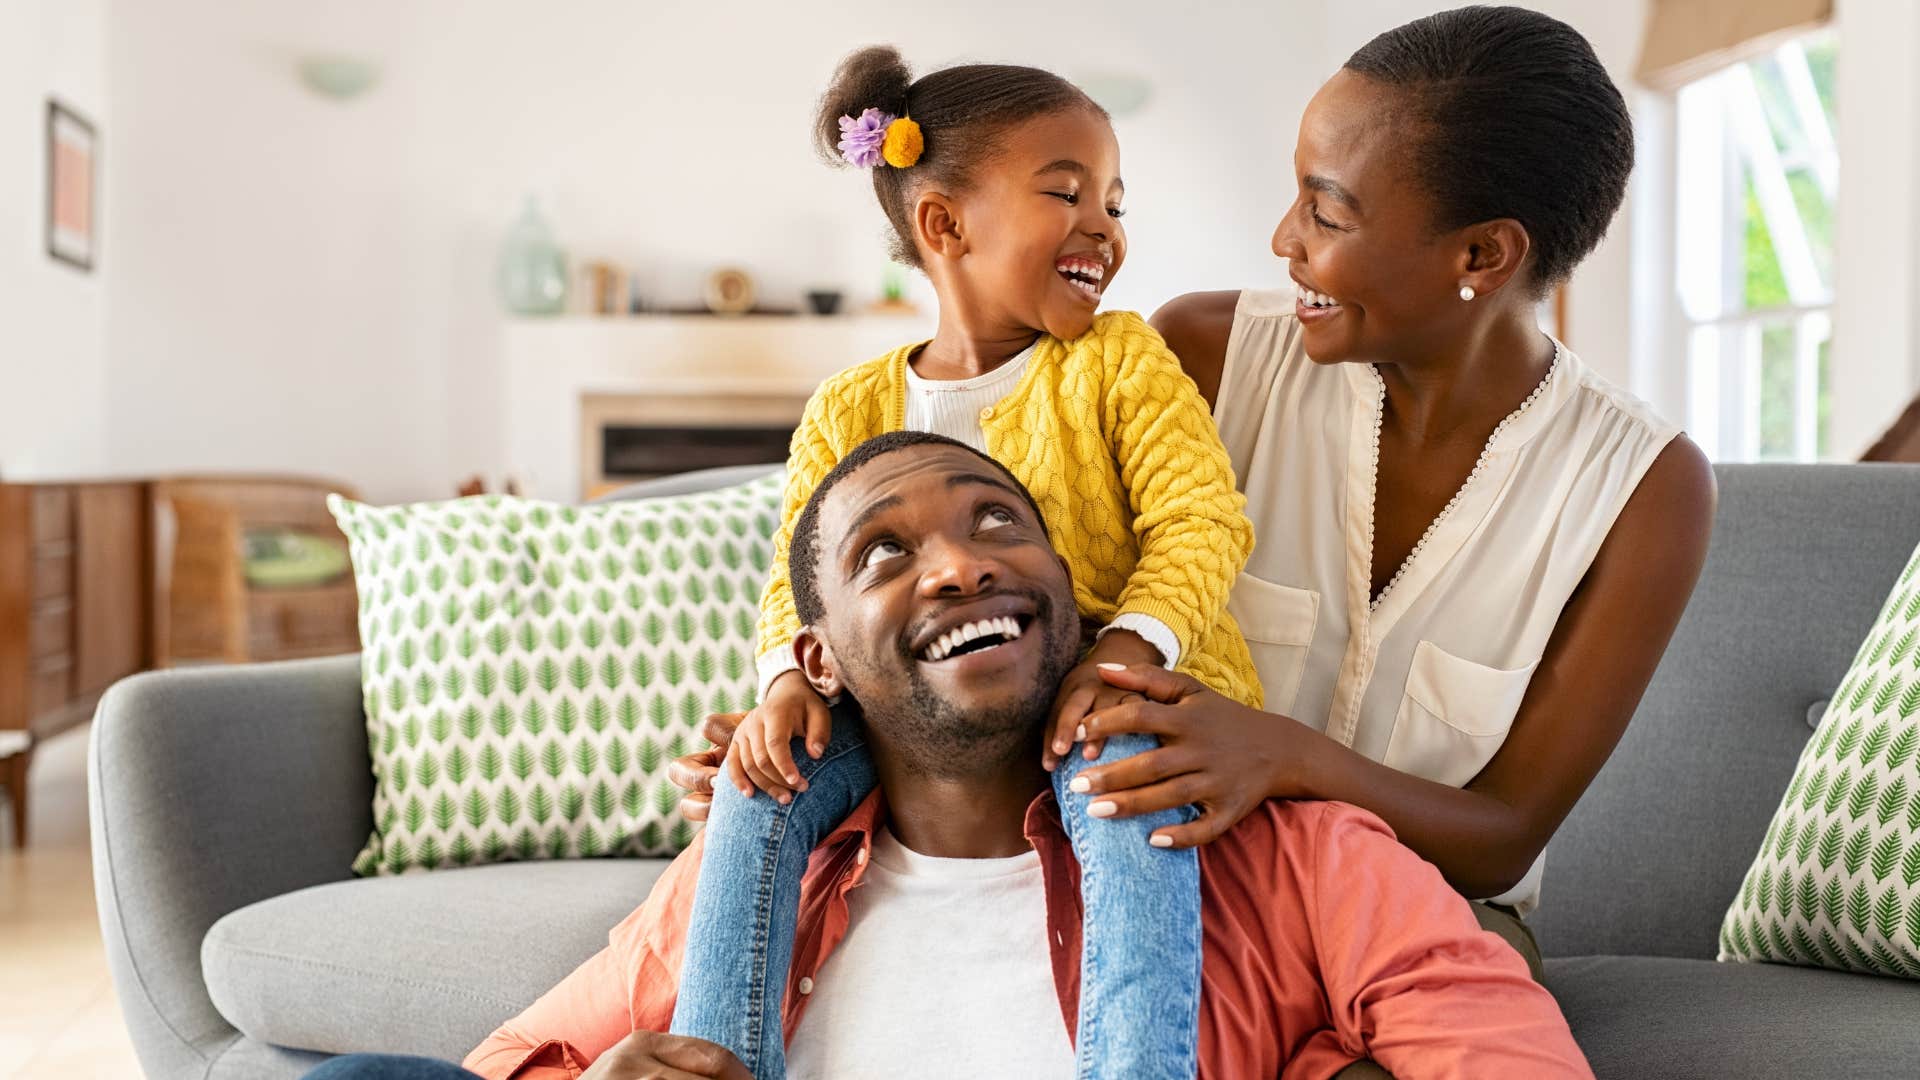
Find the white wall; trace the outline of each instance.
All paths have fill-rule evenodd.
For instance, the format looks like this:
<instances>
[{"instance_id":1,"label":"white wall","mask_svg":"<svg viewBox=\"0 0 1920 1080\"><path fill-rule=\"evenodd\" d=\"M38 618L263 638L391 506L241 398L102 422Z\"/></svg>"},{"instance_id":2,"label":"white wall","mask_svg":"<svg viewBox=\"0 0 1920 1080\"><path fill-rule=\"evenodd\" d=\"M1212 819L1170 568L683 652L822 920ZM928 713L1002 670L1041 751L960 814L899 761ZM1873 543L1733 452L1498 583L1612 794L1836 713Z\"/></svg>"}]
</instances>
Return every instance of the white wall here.
<instances>
[{"instance_id":1,"label":"white wall","mask_svg":"<svg viewBox=\"0 0 1920 1080\"><path fill-rule=\"evenodd\" d=\"M119 130L107 179L109 254L106 275L116 300L109 322L109 446L116 466L147 471L240 470L312 473L348 481L377 498L450 494L446 402L449 373L423 334L441 266L422 241L427 214L418 159L417 65L403 62L424 40L424 10L414 5L114 1L108 41ZM343 107L302 90L294 77L295 57L303 51L363 47L396 57L387 85L361 107Z\"/></svg>"},{"instance_id":2,"label":"white wall","mask_svg":"<svg viewBox=\"0 0 1920 1080\"><path fill-rule=\"evenodd\" d=\"M9 0L0 6L0 358L0 478L15 480L94 474L108 467L104 425L106 299L102 279L54 261L45 254L45 128L48 97L55 97L90 120L101 135L101 153L111 160L116 132L110 111L105 56L106 0ZM104 230L98 240L111 258L113 237Z\"/></svg>"},{"instance_id":3,"label":"white wall","mask_svg":"<svg viewBox=\"0 0 1920 1080\"><path fill-rule=\"evenodd\" d=\"M1835 456L1850 460L1872 443L1920 387L1920 216L1914 194L1920 187L1920 75L1914 62L1920 54L1920 14L1909 0L1841 0L1837 9L1840 40L1835 134L1841 162L1834 228L1835 288L1831 417Z\"/></svg>"},{"instance_id":4,"label":"white wall","mask_svg":"<svg viewBox=\"0 0 1920 1080\"><path fill-rule=\"evenodd\" d=\"M932 19L928 4L638 5L610 0L576 0L533 14L525 5L424 0L399 6L367 0L330 4L114 1L109 46L119 130L107 187L115 303L107 335L109 446L114 463L135 469L276 469L335 475L380 500L442 496L464 474L504 472L493 265L499 236L527 189L545 192L574 255L625 261L656 298L689 301L713 265L749 266L775 301L820 284L870 296L884 267L881 219L861 178L819 166L808 143L812 104L838 57L859 43L894 41L918 67L979 58L1039 63L1068 73L1138 72L1158 88L1146 111L1118 122L1129 188L1132 258L1109 303L1147 309L1182 291L1279 283L1282 269L1266 249L1273 224L1292 198L1291 149L1299 112L1320 82L1366 37L1433 9L1419 0L1220 2L1179 17L1161 0L1121 0L1098 12L998 0ZM1618 231L1574 284L1573 343L1600 369L1625 379L1625 262ZM328 49L364 53L384 63L385 80L365 98L342 106L305 93L292 77L296 55ZM1576 22L1618 70L1631 61L1633 18L1565 2L1541 5Z\"/></svg>"},{"instance_id":5,"label":"white wall","mask_svg":"<svg viewBox=\"0 0 1920 1080\"><path fill-rule=\"evenodd\" d=\"M224 468L288 469L338 476L380 500L445 495L460 475L502 470L493 263L499 236L529 187L549 193L562 234L578 257L613 257L636 267L655 296L691 301L710 267L734 262L753 269L776 302L818 283L871 297L884 267L881 218L863 179L818 165L809 144L812 105L839 56L861 43L893 41L921 68L961 59L1025 60L1065 71L1138 71L1159 88L1145 112L1120 120L1134 254L1110 295L1113 305L1148 308L1183 290L1281 282L1267 236L1293 195L1289 155L1299 108L1331 67L1320 53L1319 4L1303 0L1210 4L1205 23L1156 0L1122 0L1092 11L1001 0L952 11L925 4L646 5L590 0L545 6L429 0L406 4L114 0L110 50L121 133L109 182L115 304L109 334L112 456L145 469ZM346 106L314 98L294 83L293 56L321 48L363 52L384 61L384 83Z\"/></svg>"}]
</instances>

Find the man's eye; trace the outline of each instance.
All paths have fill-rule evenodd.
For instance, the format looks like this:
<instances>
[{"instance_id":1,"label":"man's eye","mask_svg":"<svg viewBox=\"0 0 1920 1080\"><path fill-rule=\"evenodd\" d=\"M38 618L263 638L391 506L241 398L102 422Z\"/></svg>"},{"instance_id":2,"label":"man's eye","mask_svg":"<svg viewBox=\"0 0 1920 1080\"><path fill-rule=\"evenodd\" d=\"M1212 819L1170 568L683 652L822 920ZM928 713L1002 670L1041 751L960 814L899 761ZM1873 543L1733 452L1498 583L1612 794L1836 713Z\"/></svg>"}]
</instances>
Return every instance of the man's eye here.
<instances>
[{"instance_id":1,"label":"man's eye","mask_svg":"<svg viewBox=\"0 0 1920 1080\"><path fill-rule=\"evenodd\" d=\"M869 548L863 560L862 569L871 569L887 559L895 558L905 555L905 550L900 545L892 541L882 541Z\"/></svg>"},{"instance_id":2,"label":"man's eye","mask_svg":"<svg viewBox=\"0 0 1920 1080\"><path fill-rule=\"evenodd\" d=\"M980 527L982 531L1016 524L1016 520L1012 513L1002 508L995 507L989 509L982 514Z\"/></svg>"}]
</instances>

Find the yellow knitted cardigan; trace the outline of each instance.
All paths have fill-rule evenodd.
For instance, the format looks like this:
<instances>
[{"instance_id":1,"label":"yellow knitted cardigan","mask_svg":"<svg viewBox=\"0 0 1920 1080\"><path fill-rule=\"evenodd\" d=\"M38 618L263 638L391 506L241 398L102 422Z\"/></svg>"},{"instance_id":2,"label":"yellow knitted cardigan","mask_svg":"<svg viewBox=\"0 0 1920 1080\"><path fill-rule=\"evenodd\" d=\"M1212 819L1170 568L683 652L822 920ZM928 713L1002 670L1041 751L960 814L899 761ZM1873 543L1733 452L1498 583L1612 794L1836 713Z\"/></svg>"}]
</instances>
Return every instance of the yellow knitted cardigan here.
<instances>
[{"instance_id":1,"label":"yellow knitted cardigan","mask_svg":"<svg viewBox=\"0 0 1920 1080\"><path fill-rule=\"evenodd\" d=\"M1157 332L1133 311L1098 314L1088 333L1068 343L1043 334L1017 387L981 417L988 451L1028 487L1045 516L1051 542L1070 565L1075 599L1082 617L1103 625L1125 611L1160 619L1179 641L1179 668L1231 698L1259 707L1260 684L1244 639L1226 607L1228 591L1250 554L1254 536L1226 454L1205 403ZM792 440L780 527L758 627L761 657L788 648L799 624L789 581L788 554L794 522L820 480L861 442L904 426L907 362L922 345L914 343L830 377L812 396Z\"/></svg>"}]
</instances>

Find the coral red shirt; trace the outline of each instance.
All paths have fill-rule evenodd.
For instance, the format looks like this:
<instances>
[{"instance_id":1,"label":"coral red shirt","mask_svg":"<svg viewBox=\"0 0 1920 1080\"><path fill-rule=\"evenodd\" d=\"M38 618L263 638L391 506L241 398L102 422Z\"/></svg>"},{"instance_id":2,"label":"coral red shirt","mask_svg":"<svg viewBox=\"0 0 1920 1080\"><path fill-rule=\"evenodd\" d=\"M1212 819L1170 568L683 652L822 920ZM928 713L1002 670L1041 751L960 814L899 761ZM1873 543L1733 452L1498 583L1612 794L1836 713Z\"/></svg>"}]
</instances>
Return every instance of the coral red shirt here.
<instances>
[{"instance_id":1,"label":"coral red shirt","mask_svg":"<svg viewBox=\"0 0 1920 1080\"><path fill-rule=\"evenodd\" d=\"M1200 853L1204 937L1199 1052L1202 1080L1322 1080L1362 1056L1372 1058L1402 1080L1592 1077L1556 1003L1507 943L1480 928L1469 907L1432 866L1399 844L1377 816L1342 803L1269 801ZM492 1080L576 1078L599 1056L634 1030L666 1031L670 1025L701 851L698 839L662 876L643 905L612 930L608 946L470 1053L464 1067ZM847 891L859 884L885 807L877 792L814 852L803 886L794 956L782 1014L788 1035L805 1021L811 978L848 931ZM1025 834L1040 854L1047 898L1051 962L1063 1022L1071 1033L1077 1020L1082 912L1077 865L1050 792L1037 797L1025 817Z\"/></svg>"}]
</instances>

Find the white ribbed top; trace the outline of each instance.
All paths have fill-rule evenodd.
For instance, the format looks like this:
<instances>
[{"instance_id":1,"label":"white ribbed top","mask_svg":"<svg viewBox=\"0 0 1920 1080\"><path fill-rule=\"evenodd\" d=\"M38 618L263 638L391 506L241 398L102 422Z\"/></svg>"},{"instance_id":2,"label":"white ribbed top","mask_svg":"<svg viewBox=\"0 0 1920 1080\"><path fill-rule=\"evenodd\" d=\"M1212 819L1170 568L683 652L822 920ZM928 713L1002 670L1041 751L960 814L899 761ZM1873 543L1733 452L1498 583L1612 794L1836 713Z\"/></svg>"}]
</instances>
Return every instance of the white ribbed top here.
<instances>
[{"instance_id":1,"label":"white ribbed top","mask_svg":"<svg viewBox=\"0 0 1920 1080\"><path fill-rule=\"evenodd\" d=\"M958 440L982 453L988 453L981 421L982 412L998 404L1016 387L1038 346L1036 342L993 370L964 380L929 380L917 375L909 364L907 371L907 394L904 429L938 434Z\"/></svg>"},{"instance_id":2,"label":"white ribbed top","mask_svg":"<svg viewBox=\"0 0 1920 1080\"><path fill-rule=\"evenodd\" d=\"M1380 376L1366 363L1320 365L1307 357L1291 291L1246 291L1239 299L1214 414L1255 525L1256 545L1228 600L1262 680L1266 707L1400 771L1456 787L1468 785L1502 748L1561 616L1638 483L1678 430L1632 396L1608 384L1562 345L1542 383L1493 433L1471 473L1375 602L1371 594L1379 429L1385 404ZM1537 904L1543 865L1537 860L1520 885L1495 900L1527 912ZM1542 715L1528 721L1550 726L1558 718Z\"/></svg>"}]
</instances>

